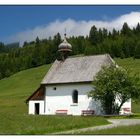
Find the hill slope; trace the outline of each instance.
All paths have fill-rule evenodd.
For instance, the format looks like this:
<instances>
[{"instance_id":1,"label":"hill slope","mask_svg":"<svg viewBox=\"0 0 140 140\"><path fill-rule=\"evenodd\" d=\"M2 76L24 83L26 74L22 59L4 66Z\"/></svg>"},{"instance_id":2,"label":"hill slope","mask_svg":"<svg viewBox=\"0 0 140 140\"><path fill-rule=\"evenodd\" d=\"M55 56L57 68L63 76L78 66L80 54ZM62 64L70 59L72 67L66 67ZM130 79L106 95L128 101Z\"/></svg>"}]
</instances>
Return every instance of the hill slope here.
<instances>
[{"instance_id":1,"label":"hill slope","mask_svg":"<svg viewBox=\"0 0 140 140\"><path fill-rule=\"evenodd\" d=\"M33 68L19 72L7 78L0 80L0 98L9 98L10 95L10 98L19 98L24 97L24 99L34 91L39 85L42 79L49 69L51 65L50 64L48 65L44 65L39 67ZM126 69L127 69L133 74L139 74L140 70L140 59L135 59L135 60L131 58L123 59L116 58L115 60L117 63L118 64Z\"/></svg>"},{"instance_id":2,"label":"hill slope","mask_svg":"<svg viewBox=\"0 0 140 140\"><path fill-rule=\"evenodd\" d=\"M47 134L52 132L68 130L78 128L93 126L97 125L108 124L107 120L104 118L99 117L97 118L93 117L85 118L87 117L57 116L40 116L28 115L28 107L25 102L25 101L36 89L39 86L42 79L46 73L49 69L51 65L45 65L39 67L30 69L16 73L16 74L2 80L0 80L0 134Z\"/></svg>"},{"instance_id":3,"label":"hill slope","mask_svg":"<svg viewBox=\"0 0 140 140\"><path fill-rule=\"evenodd\" d=\"M20 110L21 112L21 105L24 111L27 112L27 110L25 110L25 101L28 97L30 95L38 88L42 79L49 69L51 65L44 65L39 67L26 70L19 72L7 78L0 80L0 106L7 107L15 106L20 105L20 109L16 109L19 111ZM133 74L139 74L140 70L140 59L135 59L135 60L131 58L123 59L116 58L115 60L118 64L126 69L127 69Z\"/></svg>"},{"instance_id":4,"label":"hill slope","mask_svg":"<svg viewBox=\"0 0 140 140\"><path fill-rule=\"evenodd\" d=\"M114 59L119 66L121 66L126 69L132 74L139 74L140 76L140 59L126 58L124 59L116 58Z\"/></svg>"},{"instance_id":5,"label":"hill slope","mask_svg":"<svg viewBox=\"0 0 140 140\"><path fill-rule=\"evenodd\" d=\"M121 66L130 72L130 74L135 75L135 74L140 77L140 59L127 58L123 59L117 58L115 60L119 66ZM132 112L135 113L140 113L140 101L138 102L134 102L132 99ZM139 80L139 84L140 86L140 82Z\"/></svg>"},{"instance_id":6,"label":"hill slope","mask_svg":"<svg viewBox=\"0 0 140 140\"><path fill-rule=\"evenodd\" d=\"M0 104L1 108L3 105L4 109L5 110L1 109L5 112L7 107L7 110L11 111L13 111L8 108L15 109L12 107L15 107L17 114L18 112L19 111L27 112L27 110L25 111L25 101L29 95L31 95L37 88L39 86L42 79L50 67L50 65L44 65L39 67L26 70L19 72L7 78L0 80Z\"/></svg>"},{"instance_id":7,"label":"hill slope","mask_svg":"<svg viewBox=\"0 0 140 140\"><path fill-rule=\"evenodd\" d=\"M28 112L27 104L26 106L25 101L38 87L42 79L50 67L52 65L44 65L39 67L26 70L19 72L7 78L0 80L0 134L41 134L58 131L61 130L67 130L73 128L78 128L102 124L106 124L108 122L103 118L98 118L96 119L91 117L87 118L79 117L67 117L53 116L55 117L47 116L33 116L28 115L27 110ZM140 70L140 60L134 60L130 58L126 59L114 59L117 63L125 68L129 69L133 74L139 72ZM133 111L138 112L138 109L140 112L140 105L138 104L133 104ZM68 123L72 121L74 122L72 123Z\"/></svg>"}]
</instances>

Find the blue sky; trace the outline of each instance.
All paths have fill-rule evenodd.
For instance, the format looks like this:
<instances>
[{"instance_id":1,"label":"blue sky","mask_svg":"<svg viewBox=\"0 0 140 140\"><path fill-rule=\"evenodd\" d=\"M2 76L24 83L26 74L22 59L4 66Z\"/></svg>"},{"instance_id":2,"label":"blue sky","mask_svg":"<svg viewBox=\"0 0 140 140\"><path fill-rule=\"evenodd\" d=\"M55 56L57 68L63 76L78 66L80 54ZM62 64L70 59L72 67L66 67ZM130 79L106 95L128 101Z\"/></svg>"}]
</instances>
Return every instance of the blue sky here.
<instances>
[{"instance_id":1,"label":"blue sky","mask_svg":"<svg viewBox=\"0 0 140 140\"><path fill-rule=\"evenodd\" d=\"M34 39L37 34L41 37L39 38L45 38L46 35L47 37L47 29L46 31L45 29L46 33L41 33L42 28L48 29L49 28L49 35L51 35L50 29L51 28L55 27L55 26L50 27L50 28L48 26L54 22L58 20L59 24L54 24L59 26L62 22L62 25L67 26L63 28L69 28L69 26L73 25L73 24L78 27L79 20L80 21L86 21L84 22L94 21L93 23L96 21L105 22L103 23L108 22L115 20L120 17L127 14L129 15L133 12L137 12L137 17L140 11L140 6L0 6L0 41L8 42L13 41L19 41L18 40L22 42L25 40L30 41ZM32 38L28 40L28 37L26 40L26 36L24 39L24 36L34 33L35 35L31 37ZM72 33L73 29L74 28L70 27L71 31ZM59 28L60 27L56 27L56 32L57 34L57 28ZM65 21L70 21L68 22L72 24L69 24ZM53 30L52 35L55 34ZM41 30L40 30L37 28L41 28ZM89 24L85 25L89 26ZM130 16L133 17L133 15ZM39 34L37 32L38 30Z\"/></svg>"}]
</instances>

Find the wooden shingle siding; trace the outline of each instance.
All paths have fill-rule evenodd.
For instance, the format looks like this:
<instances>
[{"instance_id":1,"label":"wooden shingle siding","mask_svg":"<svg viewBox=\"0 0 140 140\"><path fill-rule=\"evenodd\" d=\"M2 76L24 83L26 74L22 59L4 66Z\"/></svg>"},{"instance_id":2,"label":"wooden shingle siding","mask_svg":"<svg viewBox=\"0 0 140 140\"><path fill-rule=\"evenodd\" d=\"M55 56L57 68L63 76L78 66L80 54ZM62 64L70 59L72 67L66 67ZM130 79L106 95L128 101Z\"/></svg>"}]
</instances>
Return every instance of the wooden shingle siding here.
<instances>
[{"instance_id":1,"label":"wooden shingle siding","mask_svg":"<svg viewBox=\"0 0 140 140\"><path fill-rule=\"evenodd\" d=\"M30 97L26 100L26 104L29 100L44 100L44 86L40 86Z\"/></svg>"}]
</instances>

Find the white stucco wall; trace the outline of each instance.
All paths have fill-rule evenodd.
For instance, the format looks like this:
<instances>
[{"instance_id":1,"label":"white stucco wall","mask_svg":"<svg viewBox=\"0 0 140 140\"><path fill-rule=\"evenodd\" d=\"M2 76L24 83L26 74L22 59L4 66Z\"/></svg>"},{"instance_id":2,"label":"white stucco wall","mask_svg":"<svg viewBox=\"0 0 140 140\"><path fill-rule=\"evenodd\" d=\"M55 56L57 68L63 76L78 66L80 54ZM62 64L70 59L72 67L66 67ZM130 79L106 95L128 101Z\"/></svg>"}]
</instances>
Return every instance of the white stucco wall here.
<instances>
[{"instance_id":1,"label":"white stucco wall","mask_svg":"<svg viewBox=\"0 0 140 140\"><path fill-rule=\"evenodd\" d=\"M56 114L56 110L68 110L68 115L81 115L83 109L84 110L94 110L96 115L102 115L100 103L96 101L95 101L87 96L87 93L92 90L92 85L90 84L68 84L66 85L50 85L46 86L45 91L45 99L43 100L30 100L29 103L29 114L35 114L35 103L40 103L39 114L43 115L54 115ZM130 99L121 107L124 108L130 108L130 112L125 111L122 109L121 108L120 114L127 114L131 113L131 99ZM77 90L78 92L78 102L77 104L73 104L72 98L72 94L74 90ZM117 99L116 102L118 102L119 103ZM53 89L56 88L56 90Z\"/></svg>"},{"instance_id":2,"label":"white stucco wall","mask_svg":"<svg viewBox=\"0 0 140 140\"><path fill-rule=\"evenodd\" d=\"M28 113L31 114L35 114L35 103L39 103L39 114L43 115L44 113L44 101L40 100L30 100L29 103L29 108Z\"/></svg>"},{"instance_id":3,"label":"white stucco wall","mask_svg":"<svg viewBox=\"0 0 140 140\"><path fill-rule=\"evenodd\" d=\"M122 107L121 106L120 114L128 114L132 113L131 110L131 100L130 98L128 101L124 103ZM127 108L130 109L130 111L126 111L123 109Z\"/></svg>"},{"instance_id":4,"label":"white stucco wall","mask_svg":"<svg viewBox=\"0 0 140 140\"><path fill-rule=\"evenodd\" d=\"M123 104L122 108L130 108L131 110L131 99L128 100L128 101Z\"/></svg>"},{"instance_id":5,"label":"white stucco wall","mask_svg":"<svg viewBox=\"0 0 140 140\"><path fill-rule=\"evenodd\" d=\"M68 115L81 115L82 110L95 110L96 115L97 114L100 114L100 104L94 101L90 98L89 99L86 93L90 91L91 91L92 87L91 84L70 84L68 85L52 85L46 86L45 106L45 114L52 115L52 114L56 114L56 110L68 110ZM72 94L74 90L77 90L78 92L78 102L77 104L73 104L72 98ZM56 88L56 90L53 89Z\"/></svg>"}]
</instances>

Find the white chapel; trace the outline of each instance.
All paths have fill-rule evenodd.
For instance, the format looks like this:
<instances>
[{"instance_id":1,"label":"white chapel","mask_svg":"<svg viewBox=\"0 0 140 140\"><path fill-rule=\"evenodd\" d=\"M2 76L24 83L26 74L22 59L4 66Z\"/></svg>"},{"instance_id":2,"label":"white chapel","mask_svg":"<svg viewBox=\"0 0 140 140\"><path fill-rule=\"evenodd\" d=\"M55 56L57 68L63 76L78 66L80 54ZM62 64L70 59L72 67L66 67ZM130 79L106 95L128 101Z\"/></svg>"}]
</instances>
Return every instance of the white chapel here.
<instances>
[{"instance_id":1,"label":"white chapel","mask_svg":"<svg viewBox=\"0 0 140 140\"><path fill-rule=\"evenodd\" d=\"M89 92L94 89L93 88L92 82L94 79L97 73L101 70L102 66L108 65L115 64L114 60L111 58L109 54L86 56L68 57L69 52L73 51L72 50L72 45L67 42L66 35L63 41L58 47L58 51L60 52L62 60L55 60L51 67L43 79L39 87L26 101L28 104L28 112L29 114L52 115L58 115L56 114L67 115L100 115L104 114L100 104L101 103L96 101L90 97L88 97L88 92ZM131 100L127 101L129 102L124 103L121 110L122 110L121 114L127 113L131 113Z\"/></svg>"}]
</instances>

